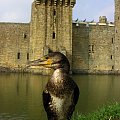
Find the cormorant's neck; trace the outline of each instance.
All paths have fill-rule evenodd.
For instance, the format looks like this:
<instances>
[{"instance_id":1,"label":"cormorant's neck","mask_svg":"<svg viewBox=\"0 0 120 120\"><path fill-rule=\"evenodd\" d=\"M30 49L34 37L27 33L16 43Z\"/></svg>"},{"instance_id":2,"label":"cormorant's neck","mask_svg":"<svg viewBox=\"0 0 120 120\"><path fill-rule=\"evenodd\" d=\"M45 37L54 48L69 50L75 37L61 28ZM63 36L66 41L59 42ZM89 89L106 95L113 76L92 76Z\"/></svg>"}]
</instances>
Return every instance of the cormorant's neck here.
<instances>
[{"instance_id":1,"label":"cormorant's neck","mask_svg":"<svg viewBox=\"0 0 120 120\"><path fill-rule=\"evenodd\" d=\"M59 71L59 72L69 74L69 69L67 69L60 67L62 68L58 68L54 70L54 74L55 73Z\"/></svg>"},{"instance_id":2,"label":"cormorant's neck","mask_svg":"<svg viewBox=\"0 0 120 120\"><path fill-rule=\"evenodd\" d=\"M53 83L57 83L61 81L61 82L64 81L64 75L67 74L66 71L63 70L65 69L59 68L55 70L54 71L54 72L52 76L51 80L55 82Z\"/></svg>"},{"instance_id":3,"label":"cormorant's neck","mask_svg":"<svg viewBox=\"0 0 120 120\"><path fill-rule=\"evenodd\" d=\"M67 62L61 62L54 65L53 69L55 70L60 69L64 71L65 73L69 73L70 69L70 66L69 61L65 61Z\"/></svg>"},{"instance_id":4,"label":"cormorant's neck","mask_svg":"<svg viewBox=\"0 0 120 120\"><path fill-rule=\"evenodd\" d=\"M54 73L55 71L59 71L59 70L68 74L69 74L69 68L68 67L64 68L66 67L61 67L54 69Z\"/></svg>"}]
</instances>

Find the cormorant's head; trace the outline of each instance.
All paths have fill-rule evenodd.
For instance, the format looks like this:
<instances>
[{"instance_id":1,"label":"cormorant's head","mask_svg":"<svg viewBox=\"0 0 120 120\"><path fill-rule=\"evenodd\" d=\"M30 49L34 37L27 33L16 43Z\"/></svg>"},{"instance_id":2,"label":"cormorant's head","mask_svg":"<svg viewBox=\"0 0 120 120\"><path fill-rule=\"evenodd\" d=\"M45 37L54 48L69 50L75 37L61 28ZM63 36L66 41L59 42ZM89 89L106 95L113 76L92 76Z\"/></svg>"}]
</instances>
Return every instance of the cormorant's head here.
<instances>
[{"instance_id":1,"label":"cormorant's head","mask_svg":"<svg viewBox=\"0 0 120 120\"><path fill-rule=\"evenodd\" d=\"M59 52L52 52L48 54L37 60L31 61L29 65L32 66L43 66L47 68L53 68L54 70L57 69L62 68L67 71L69 71L70 67L70 65L68 59L67 60L66 56Z\"/></svg>"}]
</instances>

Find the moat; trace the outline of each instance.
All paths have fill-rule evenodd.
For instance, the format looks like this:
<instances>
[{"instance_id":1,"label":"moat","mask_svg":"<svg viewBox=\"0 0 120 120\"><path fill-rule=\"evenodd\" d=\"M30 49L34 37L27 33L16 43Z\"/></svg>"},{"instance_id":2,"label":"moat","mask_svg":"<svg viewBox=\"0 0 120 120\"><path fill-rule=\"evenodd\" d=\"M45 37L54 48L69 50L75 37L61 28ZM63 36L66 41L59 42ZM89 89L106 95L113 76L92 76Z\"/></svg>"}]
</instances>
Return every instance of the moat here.
<instances>
[{"instance_id":1,"label":"moat","mask_svg":"<svg viewBox=\"0 0 120 120\"><path fill-rule=\"evenodd\" d=\"M49 76L44 76L28 74L18 74L0 73L0 120L46 120L46 114L43 107L42 102L42 92L45 85L49 78ZM110 75L73 75L73 77L80 89L80 96L79 101L76 107L76 111L82 113L89 113L96 110L99 107L109 102L120 102L120 76Z\"/></svg>"}]
</instances>

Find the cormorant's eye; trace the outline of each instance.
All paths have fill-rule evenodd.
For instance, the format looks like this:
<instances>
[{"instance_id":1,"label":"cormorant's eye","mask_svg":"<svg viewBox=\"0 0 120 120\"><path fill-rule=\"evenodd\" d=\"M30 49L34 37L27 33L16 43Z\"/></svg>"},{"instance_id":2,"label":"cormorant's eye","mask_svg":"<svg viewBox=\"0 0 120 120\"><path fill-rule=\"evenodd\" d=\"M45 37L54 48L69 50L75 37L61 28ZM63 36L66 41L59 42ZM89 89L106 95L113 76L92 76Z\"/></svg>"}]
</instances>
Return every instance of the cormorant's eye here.
<instances>
[{"instance_id":1,"label":"cormorant's eye","mask_svg":"<svg viewBox=\"0 0 120 120\"><path fill-rule=\"evenodd\" d=\"M47 57L46 55L45 59L49 59L48 55Z\"/></svg>"}]
</instances>

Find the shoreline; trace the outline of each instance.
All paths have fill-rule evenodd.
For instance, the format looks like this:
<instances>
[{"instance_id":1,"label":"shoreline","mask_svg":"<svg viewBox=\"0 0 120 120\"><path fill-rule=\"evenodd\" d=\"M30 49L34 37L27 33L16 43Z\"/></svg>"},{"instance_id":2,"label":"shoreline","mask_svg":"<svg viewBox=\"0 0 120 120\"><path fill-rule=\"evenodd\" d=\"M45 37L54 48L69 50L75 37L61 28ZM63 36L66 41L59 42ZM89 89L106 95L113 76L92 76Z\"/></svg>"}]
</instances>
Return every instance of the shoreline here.
<instances>
[{"instance_id":1,"label":"shoreline","mask_svg":"<svg viewBox=\"0 0 120 120\"><path fill-rule=\"evenodd\" d=\"M51 75L52 71L51 69L39 68L32 68L18 67L6 67L0 66L0 72L4 72L9 73L7 72L14 73L31 73L43 75ZM81 70L72 70L71 69L70 74L77 75L77 74L82 75L120 75L120 71L118 70L107 70L109 71L105 70L100 70L102 71L98 70L92 70L94 71L88 70L85 71Z\"/></svg>"}]
</instances>

